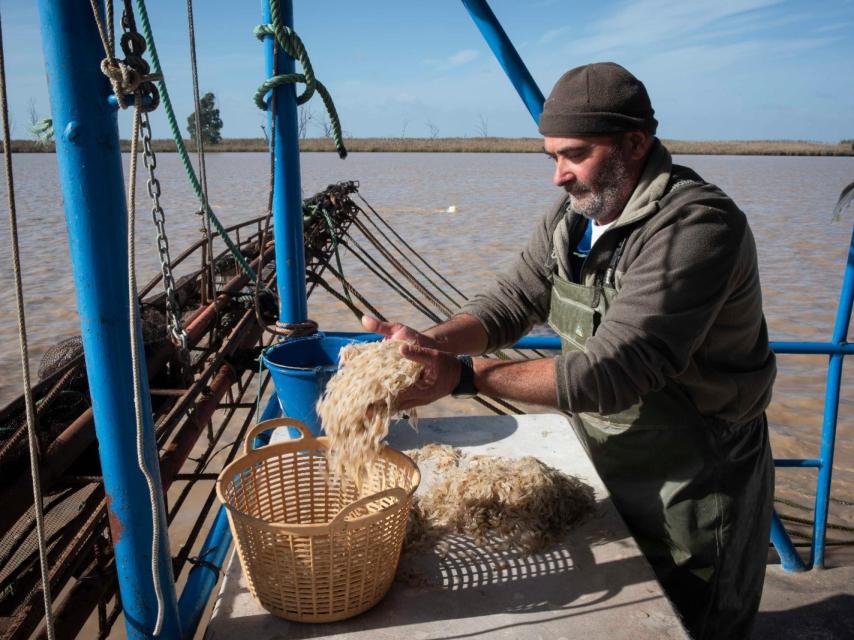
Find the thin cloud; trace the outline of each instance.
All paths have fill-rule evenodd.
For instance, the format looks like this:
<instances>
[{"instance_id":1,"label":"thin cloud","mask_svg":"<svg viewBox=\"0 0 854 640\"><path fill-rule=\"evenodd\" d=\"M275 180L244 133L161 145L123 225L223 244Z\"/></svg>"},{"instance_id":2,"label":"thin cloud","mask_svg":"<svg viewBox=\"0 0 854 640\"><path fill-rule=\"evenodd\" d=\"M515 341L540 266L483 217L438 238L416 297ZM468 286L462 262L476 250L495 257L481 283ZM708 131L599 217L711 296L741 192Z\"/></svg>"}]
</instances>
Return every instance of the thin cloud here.
<instances>
[{"instance_id":1,"label":"thin cloud","mask_svg":"<svg viewBox=\"0 0 854 640\"><path fill-rule=\"evenodd\" d=\"M674 69L679 68L696 72L697 69L702 69L706 72L719 70L743 63L747 59L762 55L767 51L773 51L781 57L802 52L829 45L839 38L825 37L806 37L795 39L776 39L765 41L736 42L713 45L702 44L687 46L653 55L644 60L644 65L649 68Z\"/></svg>"},{"instance_id":2,"label":"thin cloud","mask_svg":"<svg viewBox=\"0 0 854 640\"><path fill-rule=\"evenodd\" d=\"M539 44L547 44L555 40L563 35L569 31L570 27L567 26L547 31L539 38Z\"/></svg>"},{"instance_id":3,"label":"thin cloud","mask_svg":"<svg viewBox=\"0 0 854 640\"><path fill-rule=\"evenodd\" d=\"M728 3L717 0L698 0L688 3L675 3L670 0L637 0L622 3L602 19L591 24L585 29L586 35L569 40L569 47L572 51L584 53L586 57L617 51L654 45L659 47L668 42L674 49L685 45L686 39L696 37L699 33L706 37L726 27L731 28L731 21L735 20L747 31L760 29L767 18L764 10L779 4L782 0L734 0ZM541 38L541 42L552 40L569 27L549 31Z\"/></svg>"},{"instance_id":4,"label":"thin cloud","mask_svg":"<svg viewBox=\"0 0 854 640\"><path fill-rule=\"evenodd\" d=\"M424 64L433 68L438 71L446 71L463 66L477 59L480 55L480 51L473 49L465 49L455 53L447 58L439 60L435 59L428 59L424 60Z\"/></svg>"},{"instance_id":5,"label":"thin cloud","mask_svg":"<svg viewBox=\"0 0 854 640\"><path fill-rule=\"evenodd\" d=\"M472 61L479 57L480 53L479 51L472 49L465 49L451 56L446 63L448 67L454 67L462 65Z\"/></svg>"},{"instance_id":6,"label":"thin cloud","mask_svg":"<svg viewBox=\"0 0 854 640\"><path fill-rule=\"evenodd\" d=\"M844 22L840 23L834 24L817 27L812 29L812 33L823 33L832 32L845 29L850 29L854 26L854 22Z\"/></svg>"}]
</instances>

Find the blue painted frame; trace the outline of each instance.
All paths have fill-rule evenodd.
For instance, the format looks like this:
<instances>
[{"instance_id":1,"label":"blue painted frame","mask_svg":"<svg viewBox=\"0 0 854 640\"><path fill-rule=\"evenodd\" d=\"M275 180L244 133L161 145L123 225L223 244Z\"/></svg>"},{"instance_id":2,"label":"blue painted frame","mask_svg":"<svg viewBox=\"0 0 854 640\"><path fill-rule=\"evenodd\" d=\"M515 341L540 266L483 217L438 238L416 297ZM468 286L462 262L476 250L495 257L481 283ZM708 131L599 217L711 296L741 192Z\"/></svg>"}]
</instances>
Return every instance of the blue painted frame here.
<instances>
[{"instance_id":1,"label":"blue painted frame","mask_svg":"<svg viewBox=\"0 0 854 640\"><path fill-rule=\"evenodd\" d=\"M150 638L156 622L157 611L151 565L153 528L147 483L136 465L136 435L130 350L126 204L116 111L110 104L111 85L100 71L103 50L89 4L64 0L39 0L38 5L52 114L56 135L56 150L64 204L80 322L115 557L128 638ZM156 452L145 360L139 363L143 408L144 456L158 488L161 546L157 560L165 607L161 638L177 638L179 627L164 504L160 488L159 458ZM144 353L141 328L138 322L134 331L139 353Z\"/></svg>"},{"instance_id":2,"label":"blue painted frame","mask_svg":"<svg viewBox=\"0 0 854 640\"><path fill-rule=\"evenodd\" d=\"M279 319L281 323L300 323L307 319L307 303L303 233L302 204L296 95L295 84L286 84L273 89L275 97L275 111L268 109L268 123L275 124L272 142L274 158L273 220L276 262L277 285L280 298ZM273 77L274 59L277 75L295 73L295 61L276 45L274 35L265 35L264 40L267 77ZM288 27L293 27L293 9L291 0L279 0L280 13L283 24ZM271 22L269 0L262 0L263 19L266 24Z\"/></svg>"}]
</instances>

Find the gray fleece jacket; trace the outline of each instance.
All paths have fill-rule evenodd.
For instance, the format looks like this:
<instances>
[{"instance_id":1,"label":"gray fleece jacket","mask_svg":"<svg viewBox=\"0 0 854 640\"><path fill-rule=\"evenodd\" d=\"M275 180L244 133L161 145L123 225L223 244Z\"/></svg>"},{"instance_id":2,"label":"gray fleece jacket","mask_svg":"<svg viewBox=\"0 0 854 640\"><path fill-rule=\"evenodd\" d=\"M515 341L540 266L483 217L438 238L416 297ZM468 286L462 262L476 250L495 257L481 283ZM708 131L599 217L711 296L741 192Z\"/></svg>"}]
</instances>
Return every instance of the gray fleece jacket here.
<instances>
[{"instance_id":1,"label":"gray fleece jacket","mask_svg":"<svg viewBox=\"0 0 854 640\"><path fill-rule=\"evenodd\" d=\"M645 393L662 388L670 378L683 388L703 416L730 423L743 423L760 415L769 404L776 368L763 313L755 243L745 216L719 188L705 182L690 169L672 165L670 153L656 141L638 183L622 214L594 245L581 271L580 282L591 286L596 273L604 270L620 238L628 236L616 270L617 298L583 352L569 352L555 358L558 406L564 410L608 415L632 407ZM562 218L568 216L566 195L537 225L526 246L509 269L484 292L470 300L460 311L478 317L488 334L488 352L512 344L538 322L547 319L551 298L550 263L554 248L561 276L566 276L569 248Z\"/></svg>"}]
</instances>

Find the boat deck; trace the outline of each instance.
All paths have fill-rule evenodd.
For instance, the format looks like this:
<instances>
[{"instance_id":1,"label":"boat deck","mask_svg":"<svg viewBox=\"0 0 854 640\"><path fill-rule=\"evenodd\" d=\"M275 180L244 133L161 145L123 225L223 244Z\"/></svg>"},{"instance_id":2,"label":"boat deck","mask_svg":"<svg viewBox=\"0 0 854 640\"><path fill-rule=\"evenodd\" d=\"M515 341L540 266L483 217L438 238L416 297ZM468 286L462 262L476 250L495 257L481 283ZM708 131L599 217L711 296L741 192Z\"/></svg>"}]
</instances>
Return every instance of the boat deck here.
<instances>
[{"instance_id":1,"label":"boat deck","mask_svg":"<svg viewBox=\"0 0 854 640\"><path fill-rule=\"evenodd\" d=\"M399 449L417 448L432 442L460 447L467 454L486 454L510 457L530 455L578 477L594 488L597 500L597 512L557 546L544 553L527 557L510 553L489 552L462 538L453 540L442 557L431 551L413 559L419 575L427 576L423 582L396 580L387 596L372 610L346 621L318 625L294 623L279 619L263 610L249 593L236 555L232 558L205 637L209 640L326 638L346 640L371 639L488 638L492 639L535 638L544 640L574 637L643 640L687 637L678 619L640 551L614 507L602 483L564 416L552 414L513 416L474 416L421 420L417 433L403 424L392 428L391 445ZM423 485L429 483L429 464Z\"/></svg>"}]
</instances>

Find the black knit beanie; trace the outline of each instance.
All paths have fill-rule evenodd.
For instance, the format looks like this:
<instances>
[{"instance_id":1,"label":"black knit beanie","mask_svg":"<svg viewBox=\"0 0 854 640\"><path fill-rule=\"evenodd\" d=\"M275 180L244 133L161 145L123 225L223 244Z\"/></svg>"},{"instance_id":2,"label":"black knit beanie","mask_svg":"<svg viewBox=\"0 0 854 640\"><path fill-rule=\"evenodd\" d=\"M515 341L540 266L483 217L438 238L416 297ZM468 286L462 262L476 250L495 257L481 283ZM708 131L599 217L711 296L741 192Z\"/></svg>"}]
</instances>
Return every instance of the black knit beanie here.
<instances>
[{"instance_id":1,"label":"black knit beanie","mask_svg":"<svg viewBox=\"0 0 854 640\"><path fill-rule=\"evenodd\" d=\"M627 70L616 63L606 62L591 64L571 69L559 79L545 103L540 119L539 130L542 135L553 137L565 137L614 133L641 129L654 135L658 124L645 86Z\"/></svg>"}]
</instances>

